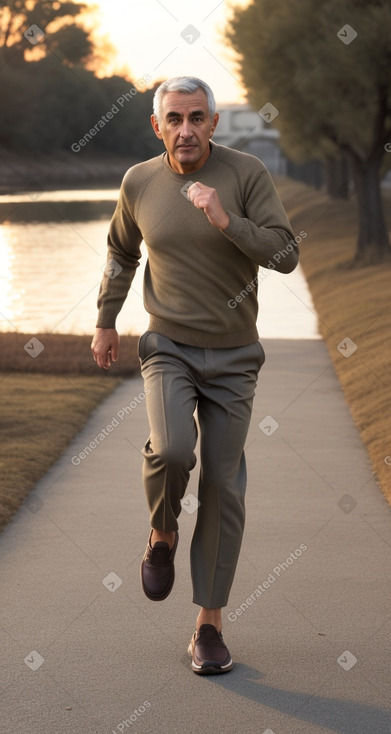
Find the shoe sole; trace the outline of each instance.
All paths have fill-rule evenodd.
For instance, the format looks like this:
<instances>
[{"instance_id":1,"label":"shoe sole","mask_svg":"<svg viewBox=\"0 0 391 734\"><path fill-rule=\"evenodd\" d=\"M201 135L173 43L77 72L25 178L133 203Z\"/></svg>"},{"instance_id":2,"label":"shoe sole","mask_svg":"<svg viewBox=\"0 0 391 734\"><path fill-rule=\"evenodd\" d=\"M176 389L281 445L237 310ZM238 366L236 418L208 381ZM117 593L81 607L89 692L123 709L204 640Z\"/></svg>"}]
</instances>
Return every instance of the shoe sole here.
<instances>
[{"instance_id":1,"label":"shoe sole","mask_svg":"<svg viewBox=\"0 0 391 734\"><path fill-rule=\"evenodd\" d=\"M193 672L199 675L210 675L223 674L232 670L234 666L232 662L228 666L216 667L213 665L205 664L199 668L194 666L192 662L192 668Z\"/></svg>"},{"instance_id":2,"label":"shoe sole","mask_svg":"<svg viewBox=\"0 0 391 734\"><path fill-rule=\"evenodd\" d=\"M188 654L192 657L192 661L191 666L194 673L201 675L207 675L222 674L228 672L233 669L234 665L232 658L227 664L223 665L217 665L211 661L210 662L206 661L200 667L195 663L193 657L193 652L191 642L188 648Z\"/></svg>"}]
</instances>

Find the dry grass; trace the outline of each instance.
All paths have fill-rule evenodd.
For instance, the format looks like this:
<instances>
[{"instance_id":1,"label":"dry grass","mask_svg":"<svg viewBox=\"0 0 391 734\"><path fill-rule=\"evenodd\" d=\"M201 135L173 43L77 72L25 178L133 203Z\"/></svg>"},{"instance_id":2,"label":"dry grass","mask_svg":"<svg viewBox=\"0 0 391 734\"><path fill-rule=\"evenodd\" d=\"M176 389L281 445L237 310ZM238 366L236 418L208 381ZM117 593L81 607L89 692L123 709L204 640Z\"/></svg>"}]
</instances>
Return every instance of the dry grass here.
<instances>
[{"instance_id":1,"label":"dry grass","mask_svg":"<svg viewBox=\"0 0 391 734\"><path fill-rule=\"evenodd\" d=\"M139 369L139 361L137 355L138 336L122 336L120 342L120 361L113 364L110 370L103 373L93 360L90 348L91 336L83 336L59 334L25 334L13 333L0 333L0 372L31 372L45 374L69 374L101 376L108 378L131 375L134 371ZM36 348L39 344L33 340L38 340L44 348L39 354ZM32 346L32 350L25 350L26 343Z\"/></svg>"},{"instance_id":2,"label":"dry grass","mask_svg":"<svg viewBox=\"0 0 391 734\"><path fill-rule=\"evenodd\" d=\"M80 336L56 334L35 334L1 333L0 338L0 394L2 418L0 426L0 443L2 450L0 464L0 529L11 519L36 483L60 456L72 438L80 431L94 407L116 387L124 376L128 377L139 371L136 336L121 337L119 363L114 364L109 371L100 370L93 360L90 348L91 336ZM39 354L33 350L34 358L25 350L24 344L32 344L31 340L37 340L45 347Z\"/></svg>"},{"instance_id":3,"label":"dry grass","mask_svg":"<svg viewBox=\"0 0 391 734\"><path fill-rule=\"evenodd\" d=\"M69 375L53 375L10 373L3 372L0 376L1 413L0 438L1 449L0 470L1 481L0 490L0 529L4 526L16 512L30 491L64 450L72 438L80 431L94 407L120 383L120 378L107 379L99 375L92 377Z\"/></svg>"},{"instance_id":4,"label":"dry grass","mask_svg":"<svg viewBox=\"0 0 391 734\"><path fill-rule=\"evenodd\" d=\"M391 466L384 461L391 453L391 267L390 262L360 269L352 267L355 245L357 222L355 202L332 201L324 194L298 183L285 180L278 182L278 188L296 233L303 229L308 235L301 245L301 261L319 319L321 333L327 345L343 390L384 495L391 504ZM337 350L337 345L348 336L358 347L348 359ZM386 195L388 215L390 215L390 198Z\"/></svg>"}]
</instances>

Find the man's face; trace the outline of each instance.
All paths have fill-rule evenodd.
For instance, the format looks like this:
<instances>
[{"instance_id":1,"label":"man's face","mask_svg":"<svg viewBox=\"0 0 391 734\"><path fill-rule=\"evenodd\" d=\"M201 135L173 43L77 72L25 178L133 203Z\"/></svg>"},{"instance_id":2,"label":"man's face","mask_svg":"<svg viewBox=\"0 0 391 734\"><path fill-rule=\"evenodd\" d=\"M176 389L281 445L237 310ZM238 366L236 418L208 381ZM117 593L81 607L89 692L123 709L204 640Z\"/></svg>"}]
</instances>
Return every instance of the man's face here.
<instances>
[{"instance_id":1,"label":"man's face","mask_svg":"<svg viewBox=\"0 0 391 734\"><path fill-rule=\"evenodd\" d=\"M152 115L151 122L157 137L163 141L169 156L170 166L178 173L191 173L200 169L206 161L210 153L209 140L215 130L219 117L217 113L210 120L206 94L200 89L193 94L189 94L178 92L169 92L164 95L162 101L162 112L160 122Z\"/></svg>"}]
</instances>

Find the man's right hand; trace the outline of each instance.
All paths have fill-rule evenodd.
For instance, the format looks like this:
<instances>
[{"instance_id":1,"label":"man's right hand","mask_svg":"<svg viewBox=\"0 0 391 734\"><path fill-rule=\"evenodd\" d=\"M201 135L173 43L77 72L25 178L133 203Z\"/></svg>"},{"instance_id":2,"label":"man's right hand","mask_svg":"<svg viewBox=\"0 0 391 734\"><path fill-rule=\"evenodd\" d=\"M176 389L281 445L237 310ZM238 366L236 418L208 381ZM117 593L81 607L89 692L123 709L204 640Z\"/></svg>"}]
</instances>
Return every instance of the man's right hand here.
<instances>
[{"instance_id":1,"label":"man's right hand","mask_svg":"<svg viewBox=\"0 0 391 734\"><path fill-rule=\"evenodd\" d=\"M95 360L98 366L104 369L108 369L112 363L118 360L119 356L119 336L117 330L97 327L91 344L91 348L94 360Z\"/></svg>"}]
</instances>

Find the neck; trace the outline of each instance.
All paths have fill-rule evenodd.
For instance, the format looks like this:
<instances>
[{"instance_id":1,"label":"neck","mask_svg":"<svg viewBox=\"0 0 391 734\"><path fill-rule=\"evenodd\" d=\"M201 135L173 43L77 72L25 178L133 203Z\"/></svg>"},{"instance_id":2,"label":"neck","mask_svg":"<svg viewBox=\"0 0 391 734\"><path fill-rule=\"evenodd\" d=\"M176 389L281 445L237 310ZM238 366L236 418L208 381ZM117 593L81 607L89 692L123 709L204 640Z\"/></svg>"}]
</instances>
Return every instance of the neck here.
<instances>
[{"instance_id":1,"label":"neck","mask_svg":"<svg viewBox=\"0 0 391 734\"><path fill-rule=\"evenodd\" d=\"M211 151L211 144L209 143L207 149L204 154L199 161L187 164L185 162L184 164L180 162L175 159L171 159L170 155L167 150L167 160L169 165L175 173L188 175L196 172L202 168L206 162L210 155Z\"/></svg>"}]
</instances>

